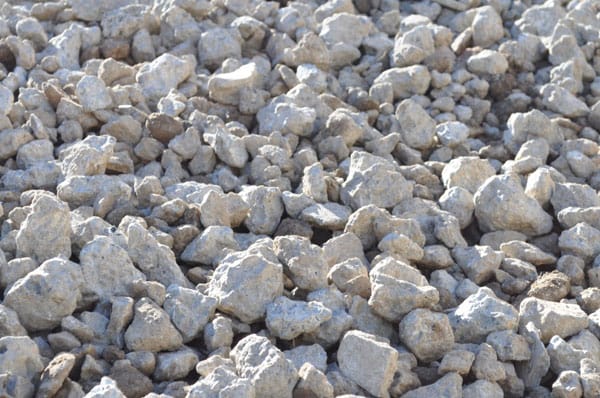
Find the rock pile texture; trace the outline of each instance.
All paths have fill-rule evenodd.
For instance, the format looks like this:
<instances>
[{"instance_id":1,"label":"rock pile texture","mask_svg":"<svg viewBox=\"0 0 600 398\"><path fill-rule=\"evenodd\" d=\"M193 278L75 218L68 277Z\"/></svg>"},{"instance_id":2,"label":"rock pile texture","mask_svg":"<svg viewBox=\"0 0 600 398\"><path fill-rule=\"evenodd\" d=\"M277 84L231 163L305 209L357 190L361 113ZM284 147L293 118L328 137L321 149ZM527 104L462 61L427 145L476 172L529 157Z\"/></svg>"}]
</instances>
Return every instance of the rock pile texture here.
<instances>
[{"instance_id":1,"label":"rock pile texture","mask_svg":"<svg viewBox=\"0 0 600 398\"><path fill-rule=\"evenodd\" d=\"M38 1L4 0L0 10L0 396L19 398L160 398L501 397L600 397L600 2L596 0L277 0L74 0Z\"/></svg>"}]
</instances>

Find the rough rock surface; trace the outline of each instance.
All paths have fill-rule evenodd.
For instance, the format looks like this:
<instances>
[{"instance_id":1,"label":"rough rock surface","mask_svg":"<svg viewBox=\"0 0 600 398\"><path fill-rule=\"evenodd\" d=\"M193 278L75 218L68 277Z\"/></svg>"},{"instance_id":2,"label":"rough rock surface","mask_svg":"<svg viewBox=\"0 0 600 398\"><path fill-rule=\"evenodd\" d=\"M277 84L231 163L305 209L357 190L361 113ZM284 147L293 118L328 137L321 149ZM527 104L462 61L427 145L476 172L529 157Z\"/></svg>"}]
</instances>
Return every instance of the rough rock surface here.
<instances>
[{"instance_id":1,"label":"rough rock surface","mask_svg":"<svg viewBox=\"0 0 600 398\"><path fill-rule=\"evenodd\" d=\"M0 397L278 398L383 397L600 397L600 7L598 0L284 0L78 0L58 1L4 0L0 14Z\"/></svg>"}]
</instances>

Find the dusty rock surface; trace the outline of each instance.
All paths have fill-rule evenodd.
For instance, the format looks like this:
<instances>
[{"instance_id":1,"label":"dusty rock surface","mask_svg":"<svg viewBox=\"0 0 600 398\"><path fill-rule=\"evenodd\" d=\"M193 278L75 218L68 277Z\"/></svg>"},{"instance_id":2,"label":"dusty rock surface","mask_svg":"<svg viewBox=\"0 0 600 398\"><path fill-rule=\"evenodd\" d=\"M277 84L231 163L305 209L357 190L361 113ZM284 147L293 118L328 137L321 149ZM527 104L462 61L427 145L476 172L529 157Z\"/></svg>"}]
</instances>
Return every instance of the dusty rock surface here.
<instances>
[{"instance_id":1,"label":"dusty rock surface","mask_svg":"<svg viewBox=\"0 0 600 398\"><path fill-rule=\"evenodd\" d=\"M138 397L143 398L517 397L592 398L600 394L600 1L589 0L3 0L0 11L0 396L14 398Z\"/></svg>"}]
</instances>

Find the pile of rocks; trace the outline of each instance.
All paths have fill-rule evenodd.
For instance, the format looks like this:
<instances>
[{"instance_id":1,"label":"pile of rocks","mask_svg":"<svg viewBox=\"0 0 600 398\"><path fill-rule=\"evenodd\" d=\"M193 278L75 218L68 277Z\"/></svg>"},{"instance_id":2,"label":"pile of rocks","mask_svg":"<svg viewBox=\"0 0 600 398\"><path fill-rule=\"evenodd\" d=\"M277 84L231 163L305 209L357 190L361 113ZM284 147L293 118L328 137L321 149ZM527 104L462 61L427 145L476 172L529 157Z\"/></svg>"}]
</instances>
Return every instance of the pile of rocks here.
<instances>
[{"instance_id":1,"label":"pile of rocks","mask_svg":"<svg viewBox=\"0 0 600 398\"><path fill-rule=\"evenodd\" d=\"M0 7L0 395L4 397L234 397L238 398L333 397L600 397L600 3L596 0L296 0L83 0L33 1L7 0Z\"/></svg>"}]
</instances>

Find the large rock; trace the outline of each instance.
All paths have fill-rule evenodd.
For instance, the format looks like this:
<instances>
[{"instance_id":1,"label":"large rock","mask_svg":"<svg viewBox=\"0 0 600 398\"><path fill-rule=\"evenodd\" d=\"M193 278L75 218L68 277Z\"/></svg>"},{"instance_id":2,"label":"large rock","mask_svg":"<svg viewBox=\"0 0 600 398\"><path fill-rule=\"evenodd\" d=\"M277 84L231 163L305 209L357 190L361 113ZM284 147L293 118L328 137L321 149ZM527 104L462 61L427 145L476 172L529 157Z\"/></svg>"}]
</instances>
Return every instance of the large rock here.
<instances>
[{"instance_id":1,"label":"large rock","mask_svg":"<svg viewBox=\"0 0 600 398\"><path fill-rule=\"evenodd\" d=\"M136 74L136 80L142 88L142 91L145 97L151 100L157 101L162 97L167 95L171 89L175 88L189 77L194 72L195 62L189 57L179 58L169 53L165 53L154 60L150 63L143 65Z\"/></svg>"},{"instance_id":2,"label":"large rock","mask_svg":"<svg viewBox=\"0 0 600 398\"><path fill-rule=\"evenodd\" d=\"M143 226L136 222L131 224L127 227L128 247L127 253L132 261L144 274L148 280L153 280L159 282L165 286L169 286L173 284L184 287L191 287L190 283L185 276L176 261L175 255L169 247L159 243L157 239Z\"/></svg>"},{"instance_id":3,"label":"large rock","mask_svg":"<svg viewBox=\"0 0 600 398\"><path fill-rule=\"evenodd\" d=\"M392 163L380 157L364 152L352 152L350 160L350 167L347 179L342 185L340 192L340 198L342 202L356 210L361 207L369 205L374 205L383 208L392 208L403 200L412 197L413 184L405 180L402 174L396 169Z\"/></svg>"},{"instance_id":4,"label":"large rock","mask_svg":"<svg viewBox=\"0 0 600 398\"><path fill-rule=\"evenodd\" d=\"M462 377L457 373L449 373L444 376L434 383L429 385L412 390L401 396L404 398L427 398L434 397L457 398L462 398L463 394L462 387Z\"/></svg>"},{"instance_id":5,"label":"large rock","mask_svg":"<svg viewBox=\"0 0 600 398\"><path fill-rule=\"evenodd\" d=\"M228 255L216 269L208 285L207 294L219 300L218 309L226 313L233 314L245 323L251 323L263 317L266 311L266 306L283 293L283 271L281 265L262 256L243 252Z\"/></svg>"},{"instance_id":6,"label":"large rock","mask_svg":"<svg viewBox=\"0 0 600 398\"><path fill-rule=\"evenodd\" d=\"M415 101L411 99L406 99L399 104L396 110L396 116L401 128L402 141L411 148L420 149L428 149L434 142L436 123L423 108Z\"/></svg>"},{"instance_id":7,"label":"large rock","mask_svg":"<svg viewBox=\"0 0 600 398\"><path fill-rule=\"evenodd\" d=\"M104 174L108 162L113 153L116 142L115 138L111 136L101 136L89 135L84 139L74 144L61 152L62 162L61 169L65 177L76 175L89 175Z\"/></svg>"},{"instance_id":8,"label":"large rock","mask_svg":"<svg viewBox=\"0 0 600 398\"><path fill-rule=\"evenodd\" d=\"M537 201L525 195L523 188L515 177L507 175L491 177L478 189L474 196L475 214L480 228L485 232L504 230L511 230L524 233L529 236L543 235L551 231L553 226L553 218L544 211Z\"/></svg>"},{"instance_id":9,"label":"large rock","mask_svg":"<svg viewBox=\"0 0 600 398\"><path fill-rule=\"evenodd\" d=\"M448 315L457 342L462 343L482 343L490 333L503 330L516 330L519 320L519 314L513 306L497 298L490 288L482 287L475 293L466 298L457 308Z\"/></svg>"},{"instance_id":10,"label":"large rock","mask_svg":"<svg viewBox=\"0 0 600 398\"><path fill-rule=\"evenodd\" d=\"M44 368L44 365L37 344L30 338L26 336L7 336L0 338L0 374L8 373L25 378L31 381L37 379Z\"/></svg>"},{"instance_id":11,"label":"large rock","mask_svg":"<svg viewBox=\"0 0 600 398\"><path fill-rule=\"evenodd\" d=\"M132 351L146 351L155 352L176 350L182 346L183 342L182 336L171 322L167 313L155 303L151 300L147 298L142 298L136 304L134 310L134 317L132 322L125 333L125 342L128 349Z\"/></svg>"},{"instance_id":12,"label":"large rock","mask_svg":"<svg viewBox=\"0 0 600 398\"><path fill-rule=\"evenodd\" d=\"M298 379L297 371L292 362L286 359L285 355L266 338L258 335L249 335L238 342L238 343L231 352L231 357L235 363L237 372L239 376L250 380L256 391L256 397L275 398L291 398L293 389Z\"/></svg>"},{"instance_id":13,"label":"large rock","mask_svg":"<svg viewBox=\"0 0 600 398\"><path fill-rule=\"evenodd\" d=\"M540 338L545 344L555 335L565 338L573 335L588 327L588 315L576 304L558 303L530 297L521 302L519 311L520 319L520 330L524 331L528 323L532 323L540 332Z\"/></svg>"},{"instance_id":14,"label":"large rock","mask_svg":"<svg viewBox=\"0 0 600 398\"><path fill-rule=\"evenodd\" d=\"M68 205L55 197L54 195L45 192L35 196L32 203L29 207L29 214L21 225L16 237L16 253L17 257L31 257L35 259L40 263L48 259L59 256L63 256L68 259L71 255L71 243L70 239L71 231L71 219Z\"/></svg>"},{"instance_id":15,"label":"large rock","mask_svg":"<svg viewBox=\"0 0 600 398\"><path fill-rule=\"evenodd\" d=\"M392 85L393 95L394 100L408 98L416 94L421 95L427 92L431 80L431 76L426 66L422 65L415 65L401 68L392 68L383 72L374 80L373 85L387 83Z\"/></svg>"},{"instance_id":16,"label":"large rock","mask_svg":"<svg viewBox=\"0 0 600 398\"><path fill-rule=\"evenodd\" d=\"M388 397L388 390L391 384L397 368L398 352L392 348L387 340L377 336L358 331L350 331L345 334L340 344L337 354L337 358L340 369L344 375L359 385L371 394L377 397Z\"/></svg>"},{"instance_id":17,"label":"large rock","mask_svg":"<svg viewBox=\"0 0 600 398\"><path fill-rule=\"evenodd\" d=\"M323 323L332 318L332 311L318 302L310 302L294 301L289 299L282 295L266 306L266 326L273 335L284 340L291 340L299 336L304 333L309 333L315 331Z\"/></svg>"},{"instance_id":18,"label":"large rock","mask_svg":"<svg viewBox=\"0 0 600 398\"><path fill-rule=\"evenodd\" d=\"M450 161L444 168L441 175L442 181L447 188L457 187L461 187L474 194L485 181L496 174L495 170L491 164L487 159L480 159L476 157L458 157Z\"/></svg>"},{"instance_id":19,"label":"large rock","mask_svg":"<svg viewBox=\"0 0 600 398\"><path fill-rule=\"evenodd\" d=\"M274 239L274 250L284 267L284 272L294 283L297 287L309 291L313 291L327 286L327 275L328 267L324 258L322 249L318 246L311 243L309 239L293 235L285 235Z\"/></svg>"},{"instance_id":20,"label":"large rock","mask_svg":"<svg viewBox=\"0 0 600 398\"><path fill-rule=\"evenodd\" d=\"M190 341L197 337L199 337L206 325L213 316L217 306L217 300L211 297L206 296L195 290L182 287L175 285L171 285L167 290L166 298L163 307L170 317L172 322L182 335L184 342Z\"/></svg>"},{"instance_id":21,"label":"large rock","mask_svg":"<svg viewBox=\"0 0 600 398\"><path fill-rule=\"evenodd\" d=\"M446 353L452 349L454 342L454 335L446 314L438 313L425 309L415 309L405 316L400 323L399 328L399 336L402 343L421 361L427 363L442 358Z\"/></svg>"},{"instance_id":22,"label":"large rock","mask_svg":"<svg viewBox=\"0 0 600 398\"><path fill-rule=\"evenodd\" d=\"M223 104L238 105L240 101L240 93L243 88L256 88L259 84L261 80L261 75L257 67L256 63L252 62L242 66L232 72L215 74L209 79L208 83L209 97L214 100Z\"/></svg>"},{"instance_id":23,"label":"large rock","mask_svg":"<svg viewBox=\"0 0 600 398\"><path fill-rule=\"evenodd\" d=\"M284 209L281 197L281 193L279 189L271 187L259 186L245 186L240 193L241 198L249 205L250 210L244 222L245 226L253 233L258 234L273 234L280 222Z\"/></svg>"},{"instance_id":24,"label":"large rock","mask_svg":"<svg viewBox=\"0 0 600 398\"><path fill-rule=\"evenodd\" d=\"M146 278L144 274L134 266L126 251L120 246L111 237L103 236L98 236L83 247L80 253L80 257L81 269L85 280L84 293L88 294L92 294L101 299L109 299L116 295L127 296L130 291L130 284L139 279L145 280Z\"/></svg>"},{"instance_id":25,"label":"large rock","mask_svg":"<svg viewBox=\"0 0 600 398\"><path fill-rule=\"evenodd\" d=\"M23 326L30 332L45 330L49 330L59 325L64 317L72 314L75 310L81 297L81 290L84 284L84 279L79 265L62 258L54 258L47 261L18 281L6 292L3 304L15 310Z\"/></svg>"}]
</instances>

